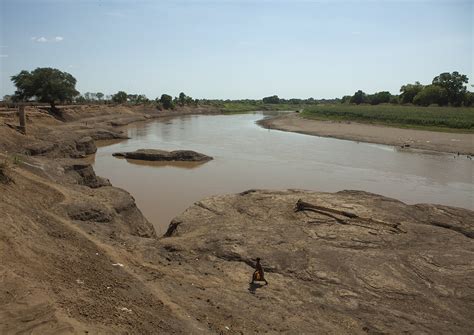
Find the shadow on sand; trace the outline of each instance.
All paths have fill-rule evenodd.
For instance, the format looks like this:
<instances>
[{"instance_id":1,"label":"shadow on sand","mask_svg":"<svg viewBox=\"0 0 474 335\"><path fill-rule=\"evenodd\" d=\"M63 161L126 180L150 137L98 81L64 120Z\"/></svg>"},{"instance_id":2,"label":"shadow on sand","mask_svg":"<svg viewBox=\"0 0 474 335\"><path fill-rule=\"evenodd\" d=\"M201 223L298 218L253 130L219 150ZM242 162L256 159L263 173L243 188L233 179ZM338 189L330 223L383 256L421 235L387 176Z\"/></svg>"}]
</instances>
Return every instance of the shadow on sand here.
<instances>
[{"instance_id":1,"label":"shadow on sand","mask_svg":"<svg viewBox=\"0 0 474 335\"><path fill-rule=\"evenodd\" d=\"M249 283L249 287L248 290L251 294L255 294L257 289L263 287L264 285L257 283Z\"/></svg>"}]
</instances>

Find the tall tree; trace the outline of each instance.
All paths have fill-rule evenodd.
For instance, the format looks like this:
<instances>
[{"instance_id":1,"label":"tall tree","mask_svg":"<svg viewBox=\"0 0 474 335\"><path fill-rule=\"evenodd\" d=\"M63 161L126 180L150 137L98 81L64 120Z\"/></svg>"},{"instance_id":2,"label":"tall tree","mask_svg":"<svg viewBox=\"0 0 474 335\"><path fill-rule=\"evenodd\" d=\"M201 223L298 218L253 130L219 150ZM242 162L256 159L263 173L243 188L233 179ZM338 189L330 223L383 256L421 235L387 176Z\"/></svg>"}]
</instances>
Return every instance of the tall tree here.
<instances>
[{"instance_id":1,"label":"tall tree","mask_svg":"<svg viewBox=\"0 0 474 335\"><path fill-rule=\"evenodd\" d=\"M443 88L447 91L448 102L455 106L460 106L464 100L467 89L465 85L468 83L468 77L459 73L457 71L450 73L446 72L441 74L433 79L432 84Z\"/></svg>"},{"instance_id":2,"label":"tall tree","mask_svg":"<svg viewBox=\"0 0 474 335\"><path fill-rule=\"evenodd\" d=\"M116 102L117 103L123 103L127 101L127 93L123 91L120 91L118 92L112 96L112 101Z\"/></svg>"},{"instance_id":3,"label":"tall tree","mask_svg":"<svg viewBox=\"0 0 474 335\"><path fill-rule=\"evenodd\" d=\"M71 74L52 68L38 68L30 72L23 70L18 74L11 77L11 79L17 89L15 93L16 99L25 101L34 97L41 102L51 103L52 112L56 112L55 104L58 102L73 101L71 100L80 93L75 88L76 80Z\"/></svg>"},{"instance_id":4,"label":"tall tree","mask_svg":"<svg viewBox=\"0 0 474 335\"><path fill-rule=\"evenodd\" d=\"M435 85L427 85L414 97L413 102L414 104L424 106L428 106L431 104L437 104L441 106L447 105L448 101L448 97L447 90L441 86Z\"/></svg>"},{"instance_id":5,"label":"tall tree","mask_svg":"<svg viewBox=\"0 0 474 335\"><path fill-rule=\"evenodd\" d=\"M178 101L180 106L184 106L186 102L186 94L184 92L180 92L182 93L179 93Z\"/></svg>"},{"instance_id":6,"label":"tall tree","mask_svg":"<svg viewBox=\"0 0 474 335\"><path fill-rule=\"evenodd\" d=\"M160 101L165 109L171 109L174 107L173 104L173 100L172 96L171 96L167 94L162 94Z\"/></svg>"},{"instance_id":7,"label":"tall tree","mask_svg":"<svg viewBox=\"0 0 474 335\"><path fill-rule=\"evenodd\" d=\"M96 95L99 101L101 101L104 96L104 94L100 92L97 92Z\"/></svg>"},{"instance_id":8,"label":"tall tree","mask_svg":"<svg viewBox=\"0 0 474 335\"><path fill-rule=\"evenodd\" d=\"M409 103L413 103L413 100L416 95L423 89L423 85L420 84L420 82L416 81L415 84L411 84L403 85L400 89L401 95L400 93L399 99L401 104Z\"/></svg>"},{"instance_id":9,"label":"tall tree","mask_svg":"<svg viewBox=\"0 0 474 335\"><path fill-rule=\"evenodd\" d=\"M373 93L375 94L369 96L368 98L371 105L377 105L383 103L388 103L390 100L391 96L390 92L386 91L380 91L382 92Z\"/></svg>"},{"instance_id":10,"label":"tall tree","mask_svg":"<svg viewBox=\"0 0 474 335\"><path fill-rule=\"evenodd\" d=\"M358 91L354 93L350 100L350 103L354 103L358 105L362 103L366 103L367 101L367 96L362 90L358 90Z\"/></svg>"}]
</instances>

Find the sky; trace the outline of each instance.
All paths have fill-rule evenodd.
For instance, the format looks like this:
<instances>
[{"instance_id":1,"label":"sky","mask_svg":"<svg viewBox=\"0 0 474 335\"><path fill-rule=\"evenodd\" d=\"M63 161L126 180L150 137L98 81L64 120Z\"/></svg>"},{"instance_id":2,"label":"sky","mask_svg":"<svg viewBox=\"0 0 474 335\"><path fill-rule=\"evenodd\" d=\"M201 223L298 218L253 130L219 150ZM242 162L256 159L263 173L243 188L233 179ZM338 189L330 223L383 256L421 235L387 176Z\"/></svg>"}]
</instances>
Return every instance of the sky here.
<instances>
[{"instance_id":1,"label":"sky","mask_svg":"<svg viewBox=\"0 0 474 335\"><path fill-rule=\"evenodd\" d=\"M175 96L182 91L195 98L239 99L244 98L256 99L275 94L285 98L332 98L353 94L358 88L368 93L387 90L396 95L401 85L418 81L427 85L439 73L457 71L467 75L474 84L474 31L474 0L376 1L300 1L296 0L266 1L145 0L0 0L0 97L15 92L10 77L24 70L33 70L38 67L53 67L71 73L77 80L76 88L81 92L102 92L110 95L122 89L128 93L144 94L152 99L166 93Z\"/></svg>"}]
</instances>

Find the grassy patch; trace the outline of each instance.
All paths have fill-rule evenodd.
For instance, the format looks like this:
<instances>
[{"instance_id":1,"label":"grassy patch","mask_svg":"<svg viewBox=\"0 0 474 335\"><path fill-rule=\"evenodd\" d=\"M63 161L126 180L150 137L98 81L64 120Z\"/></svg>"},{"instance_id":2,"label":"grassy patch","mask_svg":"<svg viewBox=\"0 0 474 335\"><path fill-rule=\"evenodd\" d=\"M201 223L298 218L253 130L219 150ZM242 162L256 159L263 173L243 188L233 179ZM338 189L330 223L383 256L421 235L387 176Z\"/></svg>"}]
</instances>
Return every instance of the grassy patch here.
<instances>
[{"instance_id":1,"label":"grassy patch","mask_svg":"<svg viewBox=\"0 0 474 335\"><path fill-rule=\"evenodd\" d=\"M302 110L304 106L300 105L288 104L268 104L260 103L230 102L226 102L219 105L219 107L223 113L228 114L235 114L251 112L258 111L291 111Z\"/></svg>"},{"instance_id":2,"label":"grassy patch","mask_svg":"<svg viewBox=\"0 0 474 335\"><path fill-rule=\"evenodd\" d=\"M318 105L305 108L301 115L306 118L324 120L354 121L364 123L369 123L386 125L398 127L453 132L457 132L474 133L474 107L424 107L410 106L388 105L351 105L339 104L337 105Z\"/></svg>"}]
</instances>

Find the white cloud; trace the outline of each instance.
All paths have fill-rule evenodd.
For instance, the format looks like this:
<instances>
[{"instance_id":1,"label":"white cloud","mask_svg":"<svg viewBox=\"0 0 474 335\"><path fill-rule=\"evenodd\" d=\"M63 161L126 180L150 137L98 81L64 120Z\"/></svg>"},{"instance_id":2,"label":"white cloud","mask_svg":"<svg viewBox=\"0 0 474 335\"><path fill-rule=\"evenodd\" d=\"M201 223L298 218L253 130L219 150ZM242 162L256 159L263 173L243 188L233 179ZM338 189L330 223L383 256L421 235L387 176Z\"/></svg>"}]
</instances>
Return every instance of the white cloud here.
<instances>
[{"instance_id":1,"label":"white cloud","mask_svg":"<svg viewBox=\"0 0 474 335\"><path fill-rule=\"evenodd\" d=\"M53 38L47 38L43 36L39 37L31 37L31 40L37 42L41 43L54 42L62 42L64 39L65 38L61 36L57 36Z\"/></svg>"}]
</instances>

